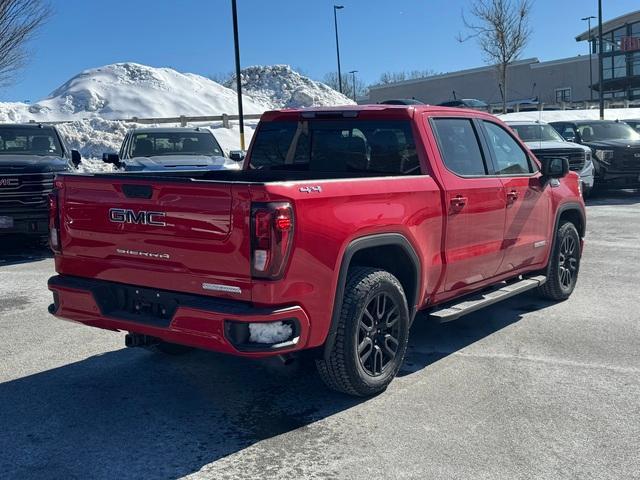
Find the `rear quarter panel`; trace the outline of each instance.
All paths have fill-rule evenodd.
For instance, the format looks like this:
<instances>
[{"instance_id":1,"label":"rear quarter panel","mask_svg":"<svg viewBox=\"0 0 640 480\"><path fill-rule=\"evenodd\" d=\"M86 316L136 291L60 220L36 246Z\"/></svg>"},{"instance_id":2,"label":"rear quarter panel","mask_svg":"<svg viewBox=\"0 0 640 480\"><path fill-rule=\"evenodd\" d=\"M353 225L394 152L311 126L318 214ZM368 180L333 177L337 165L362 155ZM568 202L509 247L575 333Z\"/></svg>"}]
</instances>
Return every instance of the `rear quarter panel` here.
<instances>
[{"instance_id":1,"label":"rear quarter panel","mask_svg":"<svg viewBox=\"0 0 640 480\"><path fill-rule=\"evenodd\" d=\"M287 271L283 279L277 282L253 281L252 298L256 304L299 304L306 310L311 320L312 328L308 346L313 347L323 343L329 328L341 261L347 247L354 239L381 233L399 233L405 236L412 245L422 264L421 293L436 285L441 273L442 206L439 189L432 176L386 177L361 179L312 181L305 183L285 183L251 188L252 202L293 200L296 221L294 244ZM308 193L300 191L307 186L321 186L321 191Z\"/></svg>"}]
</instances>

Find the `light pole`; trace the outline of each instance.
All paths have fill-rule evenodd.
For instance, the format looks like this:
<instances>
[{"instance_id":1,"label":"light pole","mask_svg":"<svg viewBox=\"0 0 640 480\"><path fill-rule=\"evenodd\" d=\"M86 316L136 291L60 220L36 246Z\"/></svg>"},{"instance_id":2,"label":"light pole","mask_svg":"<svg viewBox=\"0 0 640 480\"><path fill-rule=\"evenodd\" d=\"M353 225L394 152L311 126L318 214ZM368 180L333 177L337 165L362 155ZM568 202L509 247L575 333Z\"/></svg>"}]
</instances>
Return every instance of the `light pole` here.
<instances>
[{"instance_id":1,"label":"light pole","mask_svg":"<svg viewBox=\"0 0 640 480\"><path fill-rule=\"evenodd\" d=\"M353 87L353 99L357 104L356 91L356 76L355 74L359 72L357 70L353 70L348 73L352 75Z\"/></svg>"},{"instance_id":2,"label":"light pole","mask_svg":"<svg viewBox=\"0 0 640 480\"><path fill-rule=\"evenodd\" d=\"M335 28L336 46L337 57L338 75L338 80L339 90L342 94L342 81L341 74L340 57L339 42L338 35L337 14L337 10L345 8L341 5L333 5L334 17L334 24Z\"/></svg>"},{"instance_id":3,"label":"light pole","mask_svg":"<svg viewBox=\"0 0 640 480\"><path fill-rule=\"evenodd\" d=\"M603 85L603 38L602 15L602 0L598 0L598 38L599 36L598 45L599 73L599 101L600 119L603 120L604 118L604 108Z\"/></svg>"},{"instance_id":4,"label":"light pole","mask_svg":"<svg viewBox=\"0 0 640 480\"><path fill-rule=\"evenodd\" d=\"M232 11L233 23L234 37L235 59L237 92L240 138L240 149L245 151L244 125L243 118L242 92L241 87L240 55L239 52L238 26L237 19L237 11L236 0L232 0Z\"/></svg>"},{"instance_id":5,"label":"light pole","mask_svg":"<svg viewBox=\"0 0 640 480\"><path fill-rule=\"evenodd\" d=\"M590 82L589 86L590 94L590 100L593 101L593 83L592 60L592 47L593 49L592 41L593 39L591 33L591 19L595 19L595 16L589 16L581 19L583 21L587 21L588 23L589 41L588 39L589 51L589 68Z\"/></svg>"}]
</instances>

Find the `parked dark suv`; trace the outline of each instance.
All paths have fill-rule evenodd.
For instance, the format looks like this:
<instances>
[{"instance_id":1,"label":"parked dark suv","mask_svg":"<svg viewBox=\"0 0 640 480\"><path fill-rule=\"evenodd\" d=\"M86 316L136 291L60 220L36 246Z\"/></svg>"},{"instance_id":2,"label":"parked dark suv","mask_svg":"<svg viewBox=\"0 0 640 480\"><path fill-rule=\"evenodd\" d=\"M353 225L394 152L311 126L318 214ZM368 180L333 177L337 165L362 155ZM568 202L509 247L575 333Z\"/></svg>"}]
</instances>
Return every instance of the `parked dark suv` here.
<instances>
[{"instance_id":1,"label":"parked dark suv","mask_svg":"<svg viewBox=\"0 0 640 480\"><path fill-rule=\"evenodd\" d=\"M36 124L0 124L0 238L8 234L24 234L44 237L48 236L48 194L52 191L54 178L56 173L69 171L80 163L80 155L77 151L68 149L55 127Z\"/></svg>"},{"instance_id":2,"label":"parked dark suv","mask_svg":"<svg viewBox=\"0 0 640 480\"><path fill-rule=\"evenodd\" d=\"M601 120L581 120L575 121L550 122L552 126L567 140L589 146L592 150L595 170L595 188L640 188L640 134L624 122Z\"/></svg>"}]
</instances>

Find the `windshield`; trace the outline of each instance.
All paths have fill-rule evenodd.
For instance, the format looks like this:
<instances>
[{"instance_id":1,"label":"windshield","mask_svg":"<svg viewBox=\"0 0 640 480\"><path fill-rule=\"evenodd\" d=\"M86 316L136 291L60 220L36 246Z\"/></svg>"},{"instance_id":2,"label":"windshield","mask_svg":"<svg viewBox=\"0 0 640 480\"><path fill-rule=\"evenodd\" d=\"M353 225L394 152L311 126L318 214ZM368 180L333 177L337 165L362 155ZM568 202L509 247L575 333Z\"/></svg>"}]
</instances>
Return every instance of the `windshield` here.
<instances>
[{"instance_id":1,"label":"windshield","mask_svg":"<svg viewBox=\"0 0 640 480\"><path fill-rule=\"evenodd\" d=\"M310 171L320 172L346 172L388 175L405 175L420 174L420 166L412 133L411 124L407 121L349 120L325 120L265 122L257 131L250 159L250 168L264 170Z\"/></svg>"},{"instance_id":2,"label":"windshield","mask_svg":"<svg viewBox=\"0 0 640 480\"><path fill-rule=\"evenodd\" d=\"M208 132L197 132L162 132L140 133L134 134L133 140L130 146L130 157L145 157L158 156L183 155L223 156L222 150L212 134Z\"/></svg>"},{"instance_id":3,"label":"windshield","mask_svg":"<svg viewBox=\"0 0 640 480\"><path fill-rule=\"evenodd\" d=\"M628 125L624 123L612 122L600 122L602 123L582 124L578 126L578 131L580 134L583 141L587 142L591 141L612 140L640 140L640 135L636 132Z\"/></svg>"},{"instance_id":4,"label":"windshield","mask_svg":"<svg viewBox=\"0 0 640 480\"><path fill-rule=\"evenodd\" d=\"M510 126L524 142L547 141L556 141L563 142L565 141L554 128L547 124L529 124L525 125L510 125Z\"/></svg>"},{"instance_id":5,"label":"windshield","mask_svg":"<svg viewBox=\"0 0 640 480\"><path fill-rule=\"evenodd\" d=\"M63 156L62 148L60 141L56 133L50 128L1 127L0 128L0 155L24 155L47 156Z\"/></svg>"}]
</instances>

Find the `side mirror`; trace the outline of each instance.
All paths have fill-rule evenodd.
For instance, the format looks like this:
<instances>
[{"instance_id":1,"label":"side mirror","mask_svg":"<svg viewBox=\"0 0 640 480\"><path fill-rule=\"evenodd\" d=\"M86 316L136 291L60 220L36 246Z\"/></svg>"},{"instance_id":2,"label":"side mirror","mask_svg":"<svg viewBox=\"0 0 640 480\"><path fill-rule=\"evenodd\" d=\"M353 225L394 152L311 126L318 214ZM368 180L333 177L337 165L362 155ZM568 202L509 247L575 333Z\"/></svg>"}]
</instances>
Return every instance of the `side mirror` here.
<instances>
[{"instance_id":1,"label":"side mirror","mask_svg":"<svg viewBox=\"0 0 640 480\"><path fill-rule=\"evenodd\" d=\"M81 154L76 150L71 150L71 159L72 163L76 168L80 165L81 161Z\"/></svg>"},{"instance_id":2,"label":"side mirror","mask_svg":"<svg viewBox=\"0 0 640 480\"><path fill-rule=\"evenodd\" d=\"M246 152L242 150L234 150L229 152L229 157L231 160L239 162L244 160L246 156Z\"/></svg>"},{"instance_id":3,"label":"side mirror","mask_svg":"<svg viewBox=\"0 0 640 480\"><path fill-rule=\"evenodd\" d=\"M568 174L569 170L569 162L567 158L561 157L555 157L551 158L544 158L541 160L542 166L542 173L544 177L551 178L560 178L564 177Z\"/></svg>"},{"instance_id":4,"label":"side mirror","mask_svg":"<svg viewBox=\"0 0 640 480\"><path fill-rule=\"evenodd\" d=\"M102 160L103 162L107 163L112 164L117 167L121 166L120 165L120 159L118 154L116 153L103 153Z\"/></svg>"}]
</instances>

